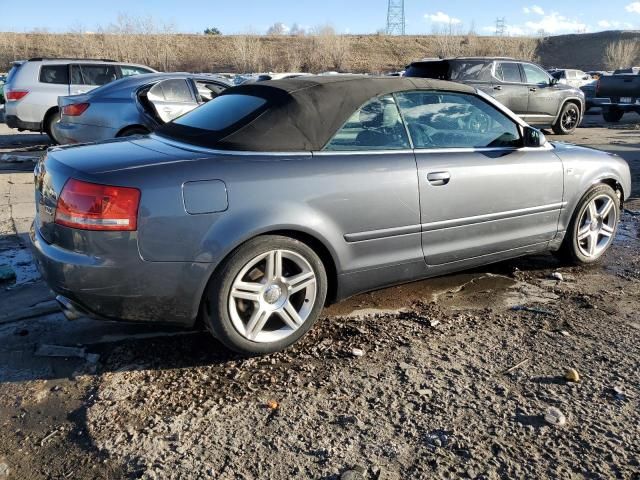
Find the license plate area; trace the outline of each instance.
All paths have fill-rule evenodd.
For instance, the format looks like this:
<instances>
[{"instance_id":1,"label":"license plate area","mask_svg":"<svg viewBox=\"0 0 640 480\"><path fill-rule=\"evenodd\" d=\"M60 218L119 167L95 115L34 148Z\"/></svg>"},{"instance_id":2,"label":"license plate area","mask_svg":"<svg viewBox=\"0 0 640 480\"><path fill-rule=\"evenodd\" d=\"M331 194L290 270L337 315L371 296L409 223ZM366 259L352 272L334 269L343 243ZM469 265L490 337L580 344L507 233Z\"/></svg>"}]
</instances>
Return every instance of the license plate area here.
<instances>
[{"instance_id":1,"label":"license plate area","mask_svg":"<svg viewBox=\"0 0 640 480\"><path fill-rule=\"evenodd\" d=\"M632 97L621 97L620 99L620 103L624 103L628 104L633 103L633 101Z\"/></svg>"}]
</instances>

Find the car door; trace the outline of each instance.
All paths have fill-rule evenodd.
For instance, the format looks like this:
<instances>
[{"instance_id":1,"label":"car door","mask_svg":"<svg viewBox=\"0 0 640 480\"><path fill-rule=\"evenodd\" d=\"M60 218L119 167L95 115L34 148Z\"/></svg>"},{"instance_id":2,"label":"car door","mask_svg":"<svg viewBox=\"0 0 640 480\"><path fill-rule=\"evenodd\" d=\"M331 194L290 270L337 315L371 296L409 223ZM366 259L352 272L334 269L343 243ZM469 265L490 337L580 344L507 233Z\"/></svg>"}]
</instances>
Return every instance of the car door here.
<instances>
[{"instance_id":1,"label":"car door","mask_svg":"<svg viewBox=\"0 0 640 480\"><path fill-rule=\"evenodd\" d=\"M556 235L563 194L563 168L561 162L548 146L539 148L521 148L522 143L520 127L507 115L485 99L471 94L445 92L414 91L395 95L396 99L411 136L417 161L421 214L422 243L425 259L429 266L439 266L511 251L534 251L545 248Z\"/></svg>"},{"instance_id":2,"label":"car door","mask_svg":"<svg viewBox=\"0 0 640 480\"><path fill-rule=\"evenodd\" d=\"M321 193L313 200L315 207L323 211L335 230L342 238L347 260L343 265L345 273L365 272L357 279L360 285L388 284L413 279L425 270L421 245L419 200L415 158L407 134L392 95L386 95L371 100L354 113L321 152L314 152L314 183Z\"/></svg>"},{"instance_id":3,"label":"car door","mask_svg":"<svg viewBox=\"0 0 640 480\"><path fill-rule=\"evenodd\" d=\"M159 119L165 123L170 121L192 110L199 105L186 79L167 79L156 84L147 92L147 99L153 107Z\"/></svg>"},{"instance_id":4,"label":"car door","mask_svg":"<svg viewBox=\"0 0 640 480\"><path fill-rule=\"evenodd\" d=\"M517 62L509 61L500 61L495 63L494 69L493 92L489 94L501 103L518 115L523 116L527 114L528 98L528 87L523 84L523 80L519 66Z\"/></svg>"},{"instance_id":5,"label":"car door","mask_svg":"<svg viewBox=\"0 0 640 480\"><path fill-rule=\"evenodd\" d=\"M552 79L546 72L539 67L535 65L527 63L522 63L523 74L528 90L528 104L526 120L532 124L539 124L546 125L553 122L559 110L561 98L557 87L553 84Z\"/></svg>"}]
</instances>

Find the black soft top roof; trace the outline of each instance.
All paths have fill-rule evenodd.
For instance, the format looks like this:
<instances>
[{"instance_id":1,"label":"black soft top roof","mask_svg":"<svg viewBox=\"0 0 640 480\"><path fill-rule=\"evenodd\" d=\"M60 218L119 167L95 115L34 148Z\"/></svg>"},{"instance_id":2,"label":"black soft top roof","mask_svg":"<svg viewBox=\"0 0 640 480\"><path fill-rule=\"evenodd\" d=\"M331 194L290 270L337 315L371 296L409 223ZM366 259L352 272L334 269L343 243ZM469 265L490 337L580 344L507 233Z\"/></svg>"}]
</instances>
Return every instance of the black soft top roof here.
<instances>
[{"instance_id":1,"label":"black soft top roof","mask_svg":"<svg viewBox=\"0 0 640 480\"><path fill-rule=\"evenodd\" d=\"M427 79L413 78L353 76L309 76L248 84L228 89L220 95L242 94L257 96L267 99L269 107L254 119L231 132L226 132L224 137L211 140L206 146L226 150L275 152L298 151L317 151L322 149L355 111L372 98L389 93L420 89L452 91L470 93L476 91L471 87L457 83Z\"/></svg>"}]
</instances>

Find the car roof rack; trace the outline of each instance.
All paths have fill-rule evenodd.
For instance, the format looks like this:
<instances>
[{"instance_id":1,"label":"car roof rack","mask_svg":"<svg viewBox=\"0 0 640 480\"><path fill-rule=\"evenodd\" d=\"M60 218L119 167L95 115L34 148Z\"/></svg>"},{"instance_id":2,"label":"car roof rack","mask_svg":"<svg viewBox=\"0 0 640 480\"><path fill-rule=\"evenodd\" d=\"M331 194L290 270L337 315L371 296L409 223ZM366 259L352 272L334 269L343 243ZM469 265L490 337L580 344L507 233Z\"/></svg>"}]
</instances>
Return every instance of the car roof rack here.
<instances>
[{"instance_id":1,"label":"car roof rack","mask_svg":"<svg viewBox=\"0 0 640 480\"><path fill-rule=\"evenodd\" d=\"M34 57L36 58L31 58L27 61L36 61L57 60L61 60L82 61L91 61L112 62L116 63L116 60L110 59L83 58L56 57Z\"/></svg>"}]
</instances>

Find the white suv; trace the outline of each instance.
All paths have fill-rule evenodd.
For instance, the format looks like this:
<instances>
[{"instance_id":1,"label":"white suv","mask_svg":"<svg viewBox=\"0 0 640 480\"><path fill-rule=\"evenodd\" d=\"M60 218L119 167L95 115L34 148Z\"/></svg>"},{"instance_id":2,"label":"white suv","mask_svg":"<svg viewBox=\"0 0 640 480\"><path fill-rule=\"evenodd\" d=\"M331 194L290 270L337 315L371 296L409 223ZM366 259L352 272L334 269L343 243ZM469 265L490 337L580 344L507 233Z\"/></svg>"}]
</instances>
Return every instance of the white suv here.
<instances>
[{"instance_id":1,"label":"white suv","mask_svg":"<svg viewBox=\"0 0 640 480\"><path fill-rule=\"evenodd\" d=\"M108 60L56 59L35 58L27 61L14 62L8 75L4 90L6 99L5 112L5 122L9 127L24 130L45 132L56 142L52 126L59 121L58 97L85 93L97 87L126 76L156 72L147 66L120 63Z\"/></svg>"}]
</instances>

